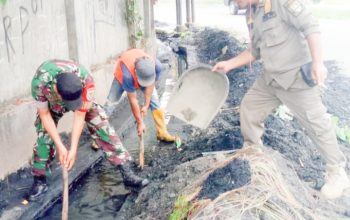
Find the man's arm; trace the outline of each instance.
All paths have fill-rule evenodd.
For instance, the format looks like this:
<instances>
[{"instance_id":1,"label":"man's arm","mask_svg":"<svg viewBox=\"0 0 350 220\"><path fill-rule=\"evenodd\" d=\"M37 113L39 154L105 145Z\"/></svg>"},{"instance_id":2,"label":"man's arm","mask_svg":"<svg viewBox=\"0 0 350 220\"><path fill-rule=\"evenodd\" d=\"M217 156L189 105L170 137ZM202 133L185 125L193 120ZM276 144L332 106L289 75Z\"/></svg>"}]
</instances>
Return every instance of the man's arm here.
<instances>
[{"instance_id":1,"label":"man's arm","mask_svg":"<svg viewBox=\"0 0 350 220\"><path fill-rule=\"evenodd\" d=\"M66 162L68 170L69 170L73 167L75 163L78 146L80 137L85 124L85 120L86 112L83 112L78 110L74 112L73 126L72 130L71 143L70 150L69 150Z\"/></svg>"},{"instance_id":2,"label":"man's arm","mask_svg":"<svg viewBox=\"0 0 350 220\"><path fill-rule=\"evenodd\" d=\"M59 155L59 160L62 165L64 166L67 155L67 150L62 141L59 135L55 124L50 112L48 108L38 108L38 113L41 120L44 128L54 142Z\"/></svg>"},{"instance_id":3,"label":"man's arm","mask_svg":"<svg viewBox=\"0 0 350 220\"><path fill-rule=\"evenodd\" d=\"M316 84L319 85L323 85L325 80L327 77L327 70L323 62L323 56L321 44L321 39L320 34L316 32L311 34L307 36L307 40L312 58L312 77Z\"/></svg>"},{"instance_id":4,"label":"man's arm","mask_svg":"<svg viewBox=\"0 0 350 220\"><path fill-rule=\"evenodd\" d=\"M317 19L313 16L309 8L301 1L295 1L281 0L279 6L279 11L281 12L282 20L288 24L292 26L298 30L304 35L307 40L310 51L312 58L312 77L316 84L321 85L323 84L325 79L326 79L327 71L323 63L323 56L322 52L320 32L319 23Z\"/></svg>"},{"instance_id":5,"label":"man's arm","mask_svg":"<svg viewBox=\"0 0 350 220\"><path fill-rule=\"evenodd\" d=\"M88 76L84 81L84 86L82 94L82 105L79 110L75 110L74 113L73 125L72 129L71 142L70 148L66 161L67 167L69 171L73 166L74 166L80 137L85 124L85 120L86 112L88 112L91 107L92 107L95 94L95 87L93 78L89 74ZM80 68L81 71L87 71L85 68L81 67Z\"/></svg>"},{"instance_id":6,"label":"man's arm","mask_svg":"<svg viewBox=\"0 0 350 220\"><path fill-rule=\"evenodd\" d=\"M235 57L231 58L231 59L226 61L222 61L216 64L212 69L212 71L215 71L223 73L227 73L231 70L242 66L252 62L255 61L255 57L252 54L250 50L246 50L244 51Z\"/></svg>"},{"instance_id":7,"label":"man's arm","mask_svg":"<svg viewBox=\"0 0 350 220\"><path fill-rule=\"evenodd\" d=\"M140 112L144 115L146 115L150 104L152 94L155 86L154 87L154 83L153 85L146 87L144 91L144 104L141 109Z\"/></svg>"},{"instance_id":8,"label":"man's arm","mask_svg":"<svg viewBox=\"0 0 350 220\"><path fill-rule=\"evenodd\" d=\"M137 98L137 96L136 92L127 92L127 94L130 106L135 119L137 124L137 129L138 135L140 135L144 132L145 128L143 121L141 117L141 113Z\"/></svg>"}]
</instances>

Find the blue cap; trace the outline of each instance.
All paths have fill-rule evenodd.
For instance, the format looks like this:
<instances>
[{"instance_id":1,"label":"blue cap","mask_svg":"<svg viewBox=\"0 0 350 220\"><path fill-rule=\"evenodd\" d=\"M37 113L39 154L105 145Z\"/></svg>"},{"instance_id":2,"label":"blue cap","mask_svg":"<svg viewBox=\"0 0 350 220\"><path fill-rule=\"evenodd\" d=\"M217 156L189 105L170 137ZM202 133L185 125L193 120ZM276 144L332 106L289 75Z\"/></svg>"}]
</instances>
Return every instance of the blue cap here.
<instances>
[{"instance_id":1,"label":"blue cap","mask_svg":"<svg viewBox=\"0 0 350 220\"><path fill-rule=\"evenodd\" d=\"M155 65L150 59L146 58L142 58L137 60L135 65L137 80L140 86L145 87L152 85L155 81L156 76L155 69Z\"/></svg>"}]
</instances>

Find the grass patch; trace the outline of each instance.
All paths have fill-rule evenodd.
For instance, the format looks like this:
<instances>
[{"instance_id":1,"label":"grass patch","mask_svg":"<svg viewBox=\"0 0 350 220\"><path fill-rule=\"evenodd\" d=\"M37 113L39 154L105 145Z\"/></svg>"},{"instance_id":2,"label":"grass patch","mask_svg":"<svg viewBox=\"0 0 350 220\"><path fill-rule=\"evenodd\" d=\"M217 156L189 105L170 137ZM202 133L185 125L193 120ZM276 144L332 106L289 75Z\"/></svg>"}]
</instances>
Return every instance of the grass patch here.
<instances>
[{"instance_id":1,"label":"grass patch","mask_svg":"<svg viewBox=\"0 0 350 220\"><path fill-rule=\"evenodd\" d=\"M0 5L5 5L7 0L0 0Z\"/></svg>"},{"instance_id":2,"label":"grass patch","mask_svg":"<svg viewBox=\"0 0 350 220\"><path fill-rule=\"evenodd\" d=\"M314 15L319 18L326 19L343 20L350 19L350 9L333 9L324 7L313 7L312 10Z\"/></svg>"},{"instance_id":3,"label":"grass patch","mask_svg":"<svg viewBox=\"0 0 350 220\"><path fill-rule=\"evenodd\" d=\"M318 0L322 3L321 4L336 5L345 5L350 6L350 4L348 0Z\"/></svg>"},{"instance_id":4,"label":"grass patch","mask_svg":"<svg viewBox=\"0 0 350 220\"><path fill-rule=\"evenodd\" d=\"M337 138L345 142L350 143L350 130L348 126L342 127L339 126L339 121L340 121L339 117L335 116L331 116L331 121L332 123L335 127Z\"/></svg>"},{"instance_id":5,"label":"grass patch","mask_svg":"<svg viewBox=\"0 0 350 220\"><path fill-rule=\"evenodd\" d=\"M190 208L190 204L187 200L185 196L181 195L182 196L179 196L175 202L174 208L172 213L170 215L169 220L183 220L187 218L187 214L188 214Z\"/></svg>"},{"instance_id":6,"label":"grass patch","mask_svg":"<svg viewBox=\"0 0 350 220\"><path fill-rule=\"evenodd\" d=\"M201 3L199 4L217 4L224 5L224 1L222 0L217 1L219 0L199 0L201 1L196 1L195 4Z\"/></svg>"},{"instance_id":7,"label":"grass patch","mask_svg":"<svg viewBox=\"0 0 350 220\"><path fill-rule=\"evenodd\" d=\"M331 0L321 0L321 2L317 4L311 4L310 6L311 10L316 17L324 19L330 19L341 20L350 19L350 1L340 0L335 0L329 1Z\"/></svg>"}]
</instances>

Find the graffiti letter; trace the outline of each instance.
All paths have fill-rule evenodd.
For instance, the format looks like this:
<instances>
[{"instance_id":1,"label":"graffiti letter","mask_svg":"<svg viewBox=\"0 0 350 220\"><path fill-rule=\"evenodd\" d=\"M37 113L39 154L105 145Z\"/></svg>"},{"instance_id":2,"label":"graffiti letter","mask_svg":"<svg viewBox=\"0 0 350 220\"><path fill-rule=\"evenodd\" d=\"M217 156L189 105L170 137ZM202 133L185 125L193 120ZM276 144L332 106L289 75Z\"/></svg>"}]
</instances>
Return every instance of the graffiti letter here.
<instances>
[{"instance_id":1,"label":"graffiti letter","mask_svg":"<svg viewBox=\"0 0 350 220\"><path fill-rule=\"evenodd\" d=\"M9 63L10 61L10 48L15 55L15 51L11 41L9 37L9 30L11 27L11 17L7 16L6 15L3 19L3 26L5 34L5 40L7 52L8 60Z\"/></svg>"},{"instance_id":2,"label":"graffiti letter","mask_svg":"<svg viewBox=\"0 0 350 220\"><path fill-rule=\"evenodd\" d=\"M36 15L38 8L38 4L37 0L31 0L31 7L34 15L35 13Z\"/></svg>"},{"instance_id":3,"label":"graffiti letter","mask_svg":"<svg viewBox=\"0 0 350 220\"><path fill-rule=\"evenodd\" d=\"M24 34L26 31L28 27L29 23L28 18L26 21L24 26L23 21L23 15L21 14L25 13L27 15L29 14L27 9L21 6L20 7L19 9L20 13L20 17L21 33L22 49L22 54L24 54Z\"/></svg>"}]
</instances>

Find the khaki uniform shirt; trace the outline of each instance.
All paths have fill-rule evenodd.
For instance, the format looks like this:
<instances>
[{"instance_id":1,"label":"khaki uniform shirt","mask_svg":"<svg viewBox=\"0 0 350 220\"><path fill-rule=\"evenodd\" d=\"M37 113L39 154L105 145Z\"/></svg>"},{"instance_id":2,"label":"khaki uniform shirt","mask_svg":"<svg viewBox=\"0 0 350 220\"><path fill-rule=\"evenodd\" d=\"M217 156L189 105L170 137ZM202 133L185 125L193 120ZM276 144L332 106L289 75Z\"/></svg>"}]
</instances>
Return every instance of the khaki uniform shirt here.
<instances>
[{"instance_id":1,"label":"khaki uniform shirt","mask_svg":"<svg viewBox=\"0 0 350 220\"><path fill-rule=\"evenodd\" d=\"M299 72L300 66L311 61L311 56L306 37L311 34L319 32L319 24L301 0L263 0L258 4L247 10L247 22L250 34L251 40L250 50L255 58L263 60L264 70L264 77L267 84L274 80L285 89L288 89L294 81L296 76Z\"/></svg>"}]
</instances>

